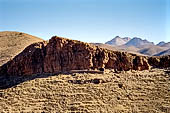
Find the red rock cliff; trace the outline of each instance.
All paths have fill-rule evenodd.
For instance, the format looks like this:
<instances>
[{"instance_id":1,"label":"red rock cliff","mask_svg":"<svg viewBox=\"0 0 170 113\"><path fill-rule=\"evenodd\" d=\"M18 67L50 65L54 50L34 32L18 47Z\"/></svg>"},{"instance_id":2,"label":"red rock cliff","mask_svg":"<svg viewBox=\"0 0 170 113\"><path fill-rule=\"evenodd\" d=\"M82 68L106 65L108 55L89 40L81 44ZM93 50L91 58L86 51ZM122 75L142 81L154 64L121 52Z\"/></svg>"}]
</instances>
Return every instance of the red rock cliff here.
<instances>
[{"instance_id":1,"label":"red rock cliff","mask_svg":"<svg viewBox=\"0 0 170 113\"><path fill-rule=\"evenodd\" d=\"M58 37L53 37L48 41L50 42L43 42L35 43L29 46L22 52L13 59L6 64L1 67L0 68L0 74L13 75L28 75L40 73L53 73L64 72L72 70L94 69L104 68L108 68L127 71L128 70L144 70L149 69L151 64L156 65L151 61L154 59L150 59L150 64L148 63L148 57L142 56L138 56L134 54L130 54L125 52L112 51L105 49L100 48L96 46L91 45L87 43L82 42Z\"/></svg>"}]
</instances>

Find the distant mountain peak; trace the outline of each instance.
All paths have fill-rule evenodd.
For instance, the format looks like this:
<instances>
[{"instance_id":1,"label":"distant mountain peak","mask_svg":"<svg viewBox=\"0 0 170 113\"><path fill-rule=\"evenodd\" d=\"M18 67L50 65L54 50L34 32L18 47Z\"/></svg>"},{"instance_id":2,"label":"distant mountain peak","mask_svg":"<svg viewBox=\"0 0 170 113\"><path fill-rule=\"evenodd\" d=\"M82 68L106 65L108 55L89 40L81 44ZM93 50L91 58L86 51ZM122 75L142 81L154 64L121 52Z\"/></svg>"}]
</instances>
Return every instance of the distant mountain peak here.
<instances>
[{"instance_id":1,"label":"distant mountain peak","mask_svg":"<svg viewBox=\"0 0 170 113\"><path fill-rule=\"evenodd\" d=\"M116 36L115 38L122 38L120 36Z\"/></svg>"},{"instance_id":2,"label":"distant mountain peak","mask_svg":"<svg viewBox=\"0 0 170 113\"><path fill-rule=\"evenodd\" d=\"M165 44L165 43L166 42L162 41L158 43L157 46L161 46Z\"/></svg>"},{"instance_id":3,"label":"distant mountain peak","mask_svg":"<svg viewBox=\"0 0 170 113\"><path fill-rule=\"evenodd\" d=\"M131 40L131 38L129 37L124 37L123 39L127 41L127 42Z\"/></svg>"},{"instance_id":4,"label":"distant mountain peak","mask_svg":"<svg viewBox=\"0 0 170 113\"><path fill-rule=\"evenodd\" d=\"M166 42L168 43L165 43L159 46L163 47L167 47L170 48L170 42Z\"/></svg>"},{"instance_id":5,"label":"distant mountain peak","mask_svg":"<svg viewBox=\"0 0 170 113\"><path fill-rule=\"evenodd\" d=\"M161 56L166 55L170 55L170 49L166 49L168 50L162 51L161 52L154 55L155 56Z\"/></svg>"},{"instance_id":6,"label":"distant mountain peak","mask_svg":"<svg viewBox=\"0 0 170 113\"><path fill-rule=\"evenodd\" d=\"M145 39L143 41L141 38L135 37L134 38L127 42L125 45L129 46L133 46L138 47L144 46L148 45L146 46L150 45L154 45L154 43L153 42L149 42L149 41Z\"/></svg>"},{"instance_id":7,"label":"distant mountain peak","mask_svg":"<svg viewBox=\"0 0 170 113\"><path fill-rule=\"evenodd\" d=\"M121 38L120 36L116 36L116 37L109 41L104 44L108 44L114 46L124 45L126 43L130 40L132 39L128 37Z\"/></svg>"},{"instance_id":8,"label":"distant mountain peak","mask_svg":"<svg viewBox=\"0 0 170 113\"><path fill-rule=\"evenodd\" d=\"M142 39L138 37L134 37L133 39L137 39L142 40Z\"/></svg>"}]
</instances>

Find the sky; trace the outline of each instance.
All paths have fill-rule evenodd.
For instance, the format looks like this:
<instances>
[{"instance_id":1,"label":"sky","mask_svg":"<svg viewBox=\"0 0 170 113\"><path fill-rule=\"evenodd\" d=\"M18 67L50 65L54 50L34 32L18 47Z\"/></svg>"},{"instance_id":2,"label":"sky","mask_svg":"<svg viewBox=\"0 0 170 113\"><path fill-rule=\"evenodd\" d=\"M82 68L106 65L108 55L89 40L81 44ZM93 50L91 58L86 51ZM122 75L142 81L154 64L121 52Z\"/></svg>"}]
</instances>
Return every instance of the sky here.
<instances>
[{"instance_id":1,"label":"sky","mask_svg":"<svg viewBox=\"0 0 170 113\"><path fill-rule=\"evenodd\" d=\"M170 42L170 0L0 0L0 31L17 31L26 33L37 36L46 40L50 39L51 37L55 35L72 39L88 42L104 43L109 40L110 40L116 36L125 37L137 37L151 41L157 43L160 41Z\"/></svg>"}]
</instances>

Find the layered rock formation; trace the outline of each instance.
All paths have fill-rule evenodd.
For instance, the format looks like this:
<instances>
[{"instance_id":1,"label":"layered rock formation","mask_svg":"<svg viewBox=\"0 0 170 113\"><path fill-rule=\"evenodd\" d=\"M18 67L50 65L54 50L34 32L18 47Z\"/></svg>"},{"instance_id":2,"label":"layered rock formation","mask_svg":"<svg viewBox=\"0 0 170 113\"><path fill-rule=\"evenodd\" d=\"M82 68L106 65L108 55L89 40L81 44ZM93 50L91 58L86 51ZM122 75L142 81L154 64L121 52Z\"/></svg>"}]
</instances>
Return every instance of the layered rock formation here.
<instances>
[{"instance_id":1,"label":"layered rock formation","mask_svg":"<svg viewBox=\"0 0 170 113\"><path fill-rule=\"evenodd\" d=\"M0 68L0 75L25 75L48 73L68 72L71 70L97 69L101 68L105 68L119 70L126 70L124 71L133 70L145 70L150 68L150 65L156 65L154 61L154 57L153 59L151 59L145 56L138 56L134 54L130 54L125 52L112 51L94 46L87 43L82 42L58 37L54 36L48 41L50 42L43 42L35 43L29 46L12 60L7 63L1 67ZM158 66L161 65L159 60ZM168 66L170 65L164 65L166 66L164 67ZM148 62L149 59L149 64Z\"/></svg>"}]
</instances>

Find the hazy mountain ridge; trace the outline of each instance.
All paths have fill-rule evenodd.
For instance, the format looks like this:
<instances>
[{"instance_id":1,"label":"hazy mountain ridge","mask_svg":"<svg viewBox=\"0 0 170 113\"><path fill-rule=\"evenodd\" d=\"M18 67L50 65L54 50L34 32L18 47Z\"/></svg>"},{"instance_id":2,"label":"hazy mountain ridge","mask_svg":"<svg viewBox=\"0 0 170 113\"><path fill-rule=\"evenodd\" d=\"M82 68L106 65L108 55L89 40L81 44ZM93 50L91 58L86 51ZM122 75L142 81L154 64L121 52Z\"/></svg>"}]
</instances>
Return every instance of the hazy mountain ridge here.
<instances>
[{"instance_id":1,"label":"hazy mountain ridge","mask_svg":"<svg viewBox=\"0 0 170 113\"><path fill-rule=\"evenodd\" d=\"M132 39L128 37L126 37L122 38L118 36L116 36L116 37L109 41L104 44L108 44L114 46L124 45L126 43L130 40Z\"/></svg>"},{"instance_id":2,"label":"hazy mountain ridge","mask_svg":"<svg viewBox=\"0 0 170 113\"><path fill-rule=\"evenodd\" d=\"M134 38L127 42L125 45L130 46L134 46L140 48L144 46L154 45L154 43L152 42L146 41L148 40L143 40L140 38L134 37Z\"/></svg>"},{"instance_id":3,"label":"hazy mountain ridge","mask_svg":"<svg viewBox=\"0 0 170 113\"><path fill-rule=\"evenodd\" d=\"M157 46L161 46L165 44L165 43L166 42L162 41L158 43Z\"/></svg>"},{"instance_id":4,"label":"hazy mountain ridge","mask_svg":"<svg viewBox=\"0 0 170 113\"><path fill-rule=\"evenodd\" d=\"M111 40L106 42L107 46L110 45L115 49L128 52L133 53L141 54L146 55L152 56L157 55L155 56L165 55L169 55L170 53L169 51L170 47L170 42L165 43L167 42L162 41L155 45L154 43L149 41L145 39L145 40L142 39L137 37L131 38L128 37L127 41L126 38L122 38L118 36L117 36ZM104 44L101 46L104 47ZM102 44L98 45L99 46Z\"/></svg>"},{"instance_id":5,"label":"hazy mountain ridge","mask_svg":"<svg viewBox=\"0 0 170 113\"><path fill-rule=\"evenodd\" d=\"M164 43L163 45L160 46L162 47L166 47L170 48L170 42L166 42L168 43Z\"/></svg>"},{"instance_id":6,"label":"hazy mountain ridge","mask_svg":"<svg viewBox=\"0 0 170 113\"><path fill-rule=\"evenodd\" d=\"M155 56L159 56L166 55L170 55L170 49L166 49L168 50L162 51L161 52L154 55Z\"/></svg>"}]
</instances>

